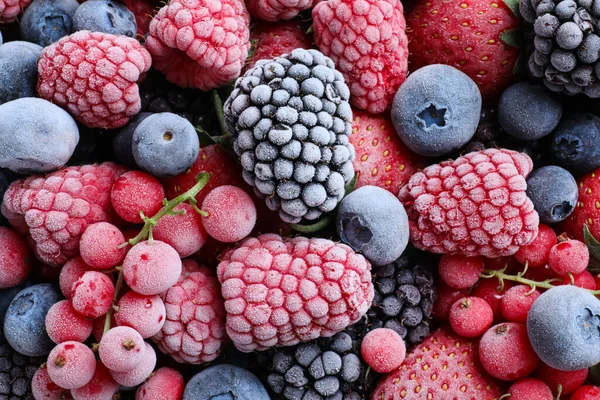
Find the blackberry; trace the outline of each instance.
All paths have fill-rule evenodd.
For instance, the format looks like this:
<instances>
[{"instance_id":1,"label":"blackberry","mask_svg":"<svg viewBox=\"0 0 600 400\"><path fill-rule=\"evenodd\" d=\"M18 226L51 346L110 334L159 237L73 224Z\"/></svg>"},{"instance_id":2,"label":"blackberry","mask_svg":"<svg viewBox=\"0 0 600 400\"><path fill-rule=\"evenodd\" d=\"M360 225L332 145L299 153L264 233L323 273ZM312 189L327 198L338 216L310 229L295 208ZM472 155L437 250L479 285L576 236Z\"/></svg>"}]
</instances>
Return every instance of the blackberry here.
<instances>
[{"instance_id":1,"label":"blackberry","mask_svg":"<svg viewBox=\"0 0 600 400\"><path fill-rule=\"evenodd\" d=\"M292 347L278 348L271 352L270 367L271 372L267 378L268 387L281 398L288 400L360 400L369 398L368 389L371 385L367 381L367 368L360 356L360 342L352 339L351 335L345 332L341 332L329 338L320 338L315 341L300 344Z\"/></svg>"},{"instance_id":2,"label":"blackberry","mask_svg":"<svg viewBox=\"0 0 600 400\"><path fill-rule=\"evenodd\" d=\"M31 384L33 376L40 366L45 360L39 357L28 357L17 352L7 344L0 344L0 399L21 400L34 400L31 390Z\"/></svg>"},{"instance_id":3,"label":"blackberry","mask_svg":"<svg viewBox=\"0 0 600 400\"><path fill-rule=\"evenodd\" d=\"M352 131L352 111L348 102L350 92L340 72L335 70L333 61L316 50L295 49L289 54L270 60L260 60L238 80L223 109L227 125L234 138L234 148L244 169L243 176L246 182L254 187L257 195L266 199L266 204L271 210L278 211L283 221L290 223L298 223L303 219L314 220L335 208L344 195L344 188L354 175L353 162L355 151L348 138Z\"/></svg>"},{"instance_id":4,"label":"blackberry","mask_svg":"<svg viewBox=\"0 0 600 400\"><path fill-rule=\"evenodd\" d=\"M532 24L535 35L533 42L535 49L529 58L528 63L529 72L535 77L542 79L546 87L553 91L573 95L581 93L593 98L600 98L600 29L598 25L598 19L600 15L600 2L588 0L522 0L521 5L521 12L525 20Z\"/></svg>"}]
</instances>

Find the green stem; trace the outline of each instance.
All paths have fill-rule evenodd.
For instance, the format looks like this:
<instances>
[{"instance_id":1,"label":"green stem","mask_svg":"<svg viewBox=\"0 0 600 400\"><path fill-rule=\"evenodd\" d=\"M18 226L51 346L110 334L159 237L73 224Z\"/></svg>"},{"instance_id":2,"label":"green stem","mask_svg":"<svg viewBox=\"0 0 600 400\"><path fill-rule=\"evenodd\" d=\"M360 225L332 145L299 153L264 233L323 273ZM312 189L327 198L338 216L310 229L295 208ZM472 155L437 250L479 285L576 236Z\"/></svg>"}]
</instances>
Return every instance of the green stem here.
<instances>
[{"instance_id":1,"label":"green stem","mask_svg":"<svg viewBox=\"0 0 600 400\"><path fill-rule=\"evenodd\" d=\"M124 278L123 269L122 267L117 267L119 273L115 287L115 290L111 306L108 311L105 317L105 321L104 326L103 333L106 333L111 327L111 322L113 311L113 309L116 304L118 299L119 293L123 285Z\"/></svg>"},{"instance_id":2,"label":"green stem","mask_svg":"<svg viewBox=\"0 0 600 400\"><path fill-rule=\"evenodd\" d=\"M230 136L226 126L225 122L225 118L223 108L223 104L218 92L217 89L213 89L211 94L212 96L212 101L215 108L216 115L217 115L222 136Z\"/></svg>"}]
</instances>

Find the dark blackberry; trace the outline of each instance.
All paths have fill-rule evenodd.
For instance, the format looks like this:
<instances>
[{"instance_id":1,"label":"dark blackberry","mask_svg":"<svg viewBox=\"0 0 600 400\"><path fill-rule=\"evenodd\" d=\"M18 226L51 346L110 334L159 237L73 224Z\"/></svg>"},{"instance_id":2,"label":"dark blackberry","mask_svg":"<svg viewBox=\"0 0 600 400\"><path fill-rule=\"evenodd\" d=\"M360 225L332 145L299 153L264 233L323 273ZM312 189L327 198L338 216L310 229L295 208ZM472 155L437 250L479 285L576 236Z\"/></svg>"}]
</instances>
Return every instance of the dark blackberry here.
<instances>
[{"instance_id":1,"label":"dark blackberry","mask_svg":"<svg viewBox=\"0 0 600 400\"><path fill-rule=\"evenodd\" d=\"M17 352L7 344L0 344L0 399L15 400L35 400L31 391L31 384L33 376L45 359L37 357L28 357Z\"/></svg>"},{"instance_id":2,"label":"dark blackberry","mask_svg":"<svg viewBox=\"0 0 600 400\"><path fill-rule=\"evenodd\" d=\"M361 400L369 398L369 389L372 383L367 376L367 367L360 357L360 341L352 338L347 332L341 332L329 338L320 338L315 341L304 343L290 347L277 348L271 352L270 365L271 372L267 378L267 384L271 391L280 396L273 398L282 398L288 400Z\"/></svg>"}]
</instances>

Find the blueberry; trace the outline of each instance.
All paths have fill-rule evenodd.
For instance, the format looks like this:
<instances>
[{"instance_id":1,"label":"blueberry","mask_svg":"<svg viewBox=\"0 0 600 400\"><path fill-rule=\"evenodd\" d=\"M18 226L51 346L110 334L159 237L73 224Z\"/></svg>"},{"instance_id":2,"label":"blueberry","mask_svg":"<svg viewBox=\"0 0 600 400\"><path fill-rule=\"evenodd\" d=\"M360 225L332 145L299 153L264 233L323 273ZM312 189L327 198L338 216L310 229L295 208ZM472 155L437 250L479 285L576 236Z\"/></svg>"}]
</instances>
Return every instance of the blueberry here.
<instances>
[{"instance_id":1,"label":"blueberry","mask_svg":"<svg viewBox=\"0 0 600 400\"><path fill-rule=\"evenodd\" d=\"M271 400L265 388L258 378L247 370L228 364L220 364L208 368L195 375L186 385L182 400L212 399L219 400Z\"/></svg>"},{"instance_id":2,"label":"blueberry","mask_svg":"<svg viewBox=\"0 0 600 400\"><path fill-rule=\"evenodd\" d=\"M3 43L3 37L1 31L0 32L0 45L4 44Z\"/></svg>"},{"instance_id":3,"label":"blueberry","mask_svg":"<svg viewBox=\"0 0 600 400\"><path fill-rule=\"evenodd\" d=\"M73 16L79 6L78 0L34 0L26 9L21 19L20 26L21 35L24 40L38 44L44 47L48 46L71 33L73 29Z\"/></svg>"},{"instance_id":4,"label":"blueberry","mask_svg":"<svg viewBox=\"0 0 600 400\"><path fill-rule=\"evenodd\" d=\"M478 125L482 102L481 95L477 86L467 75L455 68L445 65L429 65L412 73L400 87L394 99L392 110L392 119L398 135L405 144L416 153L426 156L438 156L447 154L458 149L467 143L473 137Z\"/></svg>"},{"instance_id":5,"label":"blueberry","mask_svg":"<svg viewBox=\"0 0 600 400\"><path fill-rule=\"evenodd\" d=\"M600 136L600 118L592 114L582 113L571 114L565 115L555 130L552 135L551 150L557 164L575 174L582 174L590 172L600 167L600 142L598 139Z\"/></svg>"},{"instance_id":6,"label":"blueberry","mask_svg":"<svg viewBox=\"0 0 600 400\"><path fill-rule=\"evenodd\" d=\"M134 14L121 2L112 0L89 0L78 7L73 18L74 31L87 30L95 32L103 32L111 34L135 37L137 28Z\"/></svg>"},{"instance_id":7,"label":"blueberry","mask_svg":"<svg viewBox=\"0 0 600 400\"><path fill-rule=\"evenodd\" d=\"M524 82L520 82L512 85L504 91L500 98L498 105L498 119L501 126L507 133L516 138L527 141L536 140L549 134L554 130L560 121L563 109L562 104L558 98L547 90L539 86L529 84Z\"/></svg>"},{"instance_id":8,"label":"blueberry","mask_svg":"<svg viewBox=\"0 0 600 400\"><path fill-rule=\"evenodd\" d=\"M566 170L557 166L545 166L532 172L527 179L527 196L532 200L535 209L538 213L540 217L540 221L546 224L553 224L564 220L571 214L575 207L578 199L578 187L575 178Z\"/></svg>"},{"instance_id":9,"label":"blueberry","mask_svg":"<svg viewBox=\"0 0 600 400\"><path fill-rule=\"evenodd\" d=\"M135 161L138 166L152 174L159 177L172 177L184 172L193 165L199 153L199 140L195 129L188 120L172 113L158 113L145 118L136 128L132 138L132 150Z\"/></svg>"},{"instance_id":10,"label":"blueberry","mask_svg":"<svg viewBox=\"0 0 600 400\"><path fill-rule=\"evenodd\" d=\"M4 334L9 344L18 352L25 355L36 357L47 355L55 345L48 336L45 330L45 318L47 313L51 306L62 299L60 291L50 284L38 284L25 289L18 293L11 303L6 313L4 324Z\"/></svg>"},{"instance_id":11,"label":"blueberry","mask_svg":"<svg viewBox=\"0 0 600 400\"><path fill-rule=\"evenodd\" d=\"M0 104L23 97L37 97L37 92L36 88L38 75L37 64L38 59L43 49L41 46L31 43L23 41L13 41L0 46Z\"/></svg>"},{"instance_id":12,"label":"blueberry","mask_svg":"<svg viewBox=\"0 0 600 400\"><path fill-rule=\"evenodd\" d=\"M343 241L356 250L361 251L370 262L376 265L384 265L396 260L404 251L408 243L409 235L408 217L403 206L395 196L384 189L374 186L364 186L347 195L342 201L337 212L336 225L338 233Z\"/></svg>"},{"instance_id":13,"label":"blueberry","mask_svg":"<svg viewBox=\"0 0 600 400\"><path fill-rule=\"evenodd\" d=\"M48 101L37 98L21 98L0 105L0 167L6 168L19 173L37 173L54 171L65 165L73 153L79 140L79 131L76 123L66 111Z\"/></svg>"},{"instance_id":14,"label":"blueberry","mask_svg":"<svg viewBox=\"0 0 600 400\"><path fill-rule=\"evenodd\" d=\"M552 367L564 371L573 371L593 366L600 362L600 301L587 290L570 285L566 285L553 288L545 292L535 301L528 314L527 323L527 328L530 341L533 348L542 361Z\"/></svg>"},{"instance_id":15,"label":"blueberry","mask_svg":"<svg viewBox=\"0 0 600 400\"><path fill-rule=\"evenodd\" d=\"M11 303L18 293L30 285L31 284L27 281L15 287L0 290L0 326L3 326L6 313ZM0 329L0 343L4 343L5 341L4 335L2 329Z\"/></svg>"},{"instance_id":16,"label":"blueberry","mask_svg":"<svg viewBox=\"0 0 600 400\"><path fill-rule=\"evenodd\" d=\"M136 115L128 124L123 127L118 129L116 134L113 139L113 145L112 147L114 155L117 161L132 168L136 168L137 166L133 155L132 140L134 132L142 121L153 114L145 112Z\"/></svg>"}]
</instances>

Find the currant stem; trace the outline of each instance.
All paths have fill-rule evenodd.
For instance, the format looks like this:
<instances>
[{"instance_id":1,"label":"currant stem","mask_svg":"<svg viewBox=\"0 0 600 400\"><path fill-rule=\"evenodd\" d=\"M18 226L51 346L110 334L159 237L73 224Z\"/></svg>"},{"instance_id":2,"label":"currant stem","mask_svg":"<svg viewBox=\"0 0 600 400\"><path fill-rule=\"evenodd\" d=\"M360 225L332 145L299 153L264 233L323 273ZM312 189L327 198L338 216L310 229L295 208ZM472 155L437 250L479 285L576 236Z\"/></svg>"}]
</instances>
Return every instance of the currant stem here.
<instances>
[{"instance_id":1,"label":"currant stem","mask_svg":"<svg viewBox=\"0 0 600 400\"><path fill-rule=\"evenodd\" d=\"M123 268L118 266L119 273L115 287L115 290L111 306L108 311L105 317L105 321L104 326L103 333L106 333L111 327L111 322L113 311L116 306L119 294L122 288L124 279Z\"/></svg>"}]
</instances>

